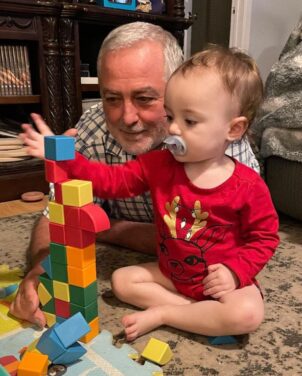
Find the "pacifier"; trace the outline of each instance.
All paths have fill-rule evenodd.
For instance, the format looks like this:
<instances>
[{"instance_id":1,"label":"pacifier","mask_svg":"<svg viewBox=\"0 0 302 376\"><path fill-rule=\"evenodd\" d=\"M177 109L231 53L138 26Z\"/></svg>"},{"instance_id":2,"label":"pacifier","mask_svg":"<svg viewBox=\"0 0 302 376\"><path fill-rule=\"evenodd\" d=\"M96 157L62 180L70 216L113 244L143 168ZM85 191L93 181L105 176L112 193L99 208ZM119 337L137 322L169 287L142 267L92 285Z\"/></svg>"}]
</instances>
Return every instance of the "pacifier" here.
<instances>
[{"instance_id":1,"label":"pacifier","mask_svg":"<svg viewBox=\"0 0 302 376\"><path fill-rule=\"evenodd\" d=\"M186 154L187 150L187 147L185 143L181 137L177 136L173 135L175 136L170 136L168 137L163 141L166 147L172 154L181 156Z\"/></svg>"}]
</instances>

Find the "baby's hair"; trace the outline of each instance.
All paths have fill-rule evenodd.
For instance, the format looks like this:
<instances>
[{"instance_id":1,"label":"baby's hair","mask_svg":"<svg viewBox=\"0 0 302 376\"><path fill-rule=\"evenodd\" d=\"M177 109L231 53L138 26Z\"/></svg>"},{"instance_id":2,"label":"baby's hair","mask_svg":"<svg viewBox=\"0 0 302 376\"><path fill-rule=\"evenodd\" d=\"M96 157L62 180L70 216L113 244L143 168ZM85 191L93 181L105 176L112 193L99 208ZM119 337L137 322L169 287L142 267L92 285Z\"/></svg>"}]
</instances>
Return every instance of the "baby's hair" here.
<instances>
[{"instance_id":1,"label":"baby's hair","mask_svg":"<svg viewBox=\"0 0 302 376\"><path fill-rule=\"evenodd\" d=\"M259 70L254 60L248 55L236 48L227 48L215 45L210 45L204 50L195 54L181 65L174 73L173 75L180 73L185 74L197 68L210 68L214 69L218 72L227 91L232 95L236 97L240 105L240 116L245 116L248 120L249 124L252 122L261 103L263 98L263 85Z\"/></svg>"}]
</instances>

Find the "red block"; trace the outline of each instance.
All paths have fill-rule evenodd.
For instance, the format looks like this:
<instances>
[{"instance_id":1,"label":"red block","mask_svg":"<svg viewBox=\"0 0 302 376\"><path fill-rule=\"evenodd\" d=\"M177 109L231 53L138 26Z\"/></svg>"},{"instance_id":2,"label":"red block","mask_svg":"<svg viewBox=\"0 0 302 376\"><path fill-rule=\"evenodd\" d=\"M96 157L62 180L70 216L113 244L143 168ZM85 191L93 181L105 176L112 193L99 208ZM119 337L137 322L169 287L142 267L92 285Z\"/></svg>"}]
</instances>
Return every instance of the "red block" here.
<instances>
[{"instance_id":1,"label":"red block","mask_svg":"<svg viewBox=\"0 0 302 376\"><path fill-rule=\"evenodd\" d=\"M64 225L59 224L50 222L49 224L50 240L52 242L62 244L64 245L67 244L66 241L66 229Z\"/></svg>"},{"instance_id":2,"label":"red block","mask_svg":"<svg viewBox=\"0 0 302 376\"><path fill-rule=\"evenodd\" d=\"M80 228L80 212L81 208L80 207L70 206L64 205L64 213L65 225L69 226L74 227Z\"/></svg>"},{"instance_id":3,"label":"red block","mask_svg":"<svg viewBox=\"0 0 302 376\"><path fill-rule=\"evenodd\" d=\"M110 227L110 222L108 217L105 211L100 207L94 204L88 204L81 208L80 209L80 225L81 229L91 232L97 233L103 231L108 230Z\"/></svg>"},{"instance_id":4,"label":"red block","mask_svg":"<svg viewBox=\"0 0 302 376\"><path fill-rule=\"evenodd\" d=\"M59 316L65 318L69 318L70 316L70 303L56 298L54 299L55 307L55 312L56 316Z\"/></svg>"},{"instance_id":5,"label":"red block","mask_svg":"<svg viewBox=\"0 0 302 376\"><path fill-rule=\"evenodd\" d=\"M60 164L55 161L45 159L45 177L46 181L54 183L63 182L67 180L68 178L67 172L60 166Z\"/></svg>"},{"instance_id":6,"label":"red block","mask_svg":"<svg viewBox=\"0 0 302 376\"><path fill-rule=\"evenodd\" d=\"M68 226L65 225L65 231L66 243L64 244L71 246L79 248L84 248L91 244L95 243L95 233L83 230L79 228Z\"/></svg>"}]
</instances>

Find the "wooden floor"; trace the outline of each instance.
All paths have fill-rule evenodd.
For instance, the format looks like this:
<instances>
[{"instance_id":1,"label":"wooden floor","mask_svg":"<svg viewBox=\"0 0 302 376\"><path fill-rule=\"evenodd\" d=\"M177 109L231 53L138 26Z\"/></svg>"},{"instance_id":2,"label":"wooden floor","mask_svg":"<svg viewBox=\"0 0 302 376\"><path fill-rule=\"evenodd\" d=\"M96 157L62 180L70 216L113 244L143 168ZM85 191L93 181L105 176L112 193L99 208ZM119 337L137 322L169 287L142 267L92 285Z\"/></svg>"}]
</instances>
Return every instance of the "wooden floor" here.
<instances>
[{"instance_id":1,"label":"wooden floor","mask_svg":"<svg viewBox=\"0 0 302 376\"><path fill-rule=\"evenodd\" d=\"M45 196L43 200L42 201L30 203L19 200L4 202L0 203L0 218L6 217L27 213L41 211L44 209L47 204L48 196Z\"/></svg>"}]
</instances>

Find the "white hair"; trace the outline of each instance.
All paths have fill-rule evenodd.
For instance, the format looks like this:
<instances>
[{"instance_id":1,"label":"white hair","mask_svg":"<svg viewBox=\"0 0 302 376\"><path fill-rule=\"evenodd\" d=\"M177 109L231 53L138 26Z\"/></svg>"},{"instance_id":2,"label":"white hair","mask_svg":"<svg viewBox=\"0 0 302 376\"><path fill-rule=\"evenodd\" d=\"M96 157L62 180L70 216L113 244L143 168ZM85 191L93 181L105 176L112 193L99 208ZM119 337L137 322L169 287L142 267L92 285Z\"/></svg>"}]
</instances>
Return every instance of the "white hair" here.
<instances>
[{"instance_id":1,"label":"white hair","mask_svg":"<svg viewBox=\"0 0 302 376\"><path fill-rule=\"evenodd\" d=\"M135 22L131 23L125 24L114 29L107 35L102 44L99 53L97 62L98 74L99 76L101 61L106 52L130 47L139 42L147 40L160 43L163 48L164 61L165 67L165 79L168 80L172 74L183 62L183 53L176 39L172 34L161 27L147 22Z\"/></svg>"}]
</instances>

